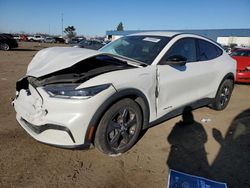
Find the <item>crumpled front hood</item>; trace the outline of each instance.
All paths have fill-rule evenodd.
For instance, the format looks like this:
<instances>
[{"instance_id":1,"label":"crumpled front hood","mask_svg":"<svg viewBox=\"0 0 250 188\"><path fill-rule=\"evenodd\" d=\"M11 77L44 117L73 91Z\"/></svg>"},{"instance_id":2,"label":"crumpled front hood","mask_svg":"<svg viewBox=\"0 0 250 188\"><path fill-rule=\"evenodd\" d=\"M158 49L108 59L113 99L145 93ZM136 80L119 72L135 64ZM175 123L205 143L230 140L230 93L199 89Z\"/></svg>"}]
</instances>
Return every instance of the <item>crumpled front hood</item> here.
<instances>
[{"instance_id":1,"label":"crumpled front hood","mask_svg":"<svg viewBox=\"0 0 250 188\"><path fill-rule=\"evenodd\" d=\"M65 47L54 47L50 48L47 48L42 50L38 52L32 60L28 67L27 72L27 76L39 77L70 67L79 62L86 59L99 55L102 55L107 54L99 51L86 49L79 48Z\"/></svg>"}]
</instances>

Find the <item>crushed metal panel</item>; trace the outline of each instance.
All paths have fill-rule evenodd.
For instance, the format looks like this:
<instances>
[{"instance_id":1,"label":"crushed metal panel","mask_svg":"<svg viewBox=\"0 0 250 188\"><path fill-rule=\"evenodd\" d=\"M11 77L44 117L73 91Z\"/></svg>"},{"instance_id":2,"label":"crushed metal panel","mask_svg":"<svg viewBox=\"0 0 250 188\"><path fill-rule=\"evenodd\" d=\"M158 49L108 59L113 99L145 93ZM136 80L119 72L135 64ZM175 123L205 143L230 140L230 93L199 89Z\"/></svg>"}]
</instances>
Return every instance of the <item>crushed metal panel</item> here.
<instances>
[{"instance_id":1,"label":"crushed metal panel","mask_svg":"<svg viewBox=\"0 0 250 188\"><path fill-rule=\"evenodd\" d=\"M56 71L67 68L85 59L93 57L97 55L104 54L101 52L93 50L76 48L66 47L53 47L51 48L47 48L42 50L38 52L32 60L28 67L27 71L27 75L29 76L40 77L44 75L49 74Z\"/></svg>"}]
</instances>

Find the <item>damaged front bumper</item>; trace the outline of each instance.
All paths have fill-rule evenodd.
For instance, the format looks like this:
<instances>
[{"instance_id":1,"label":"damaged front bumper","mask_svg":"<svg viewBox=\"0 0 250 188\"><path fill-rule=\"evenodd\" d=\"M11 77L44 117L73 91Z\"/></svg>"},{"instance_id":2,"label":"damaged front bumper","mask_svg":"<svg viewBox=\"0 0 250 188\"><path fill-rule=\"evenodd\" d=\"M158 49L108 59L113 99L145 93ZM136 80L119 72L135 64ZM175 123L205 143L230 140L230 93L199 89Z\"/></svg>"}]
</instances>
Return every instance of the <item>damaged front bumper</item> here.
<instances>
[{"instance_id":1,"label":"damaged front bumper","mask_svg":"<svg viewBox=\"0 0 250 188\"><path fill-rule=\"evenodd\" d=\"M21 87L17 89L17 96L13 101L13 105L17 114L16 113L16 118L20 125L35 139L41 142L59 147L70 148L88 148L91 144L91 140L85 139L90 136L86 134L89 126L89 122L99 106L101 105L103 101L115 92L115 90L112 86L100 93L88 99L64 99L51 97L40 87L35 88L28 83L28 87L19 86Z\"/></svg>"}]
</instances>

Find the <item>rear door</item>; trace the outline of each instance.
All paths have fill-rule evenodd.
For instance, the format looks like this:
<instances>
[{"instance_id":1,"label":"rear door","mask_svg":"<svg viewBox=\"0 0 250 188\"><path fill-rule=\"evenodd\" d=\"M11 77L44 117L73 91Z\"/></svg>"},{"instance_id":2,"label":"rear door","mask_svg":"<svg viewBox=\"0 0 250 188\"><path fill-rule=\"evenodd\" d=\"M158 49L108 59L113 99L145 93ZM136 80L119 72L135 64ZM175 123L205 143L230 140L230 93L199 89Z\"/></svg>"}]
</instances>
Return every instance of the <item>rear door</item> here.
<instances>
[{"instance_id":1,"label":"rear door","mask_svg":"<svg viewBox=\"0 0 250 188\"><path fill-rule=\"evenodd\" d=\"M197 56L199 63L200 73L203 75L199 78L200 84L200 89L199 87L201 98L213 98L215 94L217 91L219 82L221 82L221 72L224 67L223 60L220 56L221 56L223 52L220 48L208 41L201 39L197 39L197 46L198 48L197 52Z\"/></svg>"}]
</instances>

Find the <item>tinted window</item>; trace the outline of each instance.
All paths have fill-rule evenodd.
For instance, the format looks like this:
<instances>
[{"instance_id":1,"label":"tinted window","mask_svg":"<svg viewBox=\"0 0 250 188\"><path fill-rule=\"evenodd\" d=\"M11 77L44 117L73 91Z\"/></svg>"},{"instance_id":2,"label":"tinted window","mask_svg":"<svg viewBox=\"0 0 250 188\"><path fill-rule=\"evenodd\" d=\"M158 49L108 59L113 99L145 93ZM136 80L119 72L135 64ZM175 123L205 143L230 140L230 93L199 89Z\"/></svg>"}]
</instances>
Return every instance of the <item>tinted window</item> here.
<instances>
[{"instance_id":1,"label":"tinted window","mask_svg":"<svg viewBox=\"0 0 250 188\"><path fill-rule=\"evenodd\" d=\"M184 38L179 40L175 43L173 45L168 51L164 59L167 59L171 57L172 56L182 56L186 58L187 60L187 62L193 62L197 60L196 55L196 47L195 40L191 38Z\"/></svg>"},{"instance_id":2,"label":"tinted window","mask_svg":"<svg viewBox=\"0 0 250 188\"><path fill-rule=\"evenodd\" d=\"M93 41L93 44L97 45L100 44L98 41Z\"/></svg>"},{"instance_id":3,"label":"tinted window","mask_svg":"<svg viewBox=\"0 0 250 188\"><path fill-rule=\"evenodd\" d=\"M201 61L210 60L215 58L221 55L222 54L222 50L218 48L218 47L211 43L207 41L202 40L198 40L199 52L199 60Z\"/></svg>"},{"instance_id":4,"label":"tinted window","mask_svg":"<svg viewBox=\"0 0 250 188\"><path fill-rule=\"evenodd\" d=\"M234 52L230 55L233 56L250 56L250 50L238 50Z\"/></svg>"}]
</instances>

